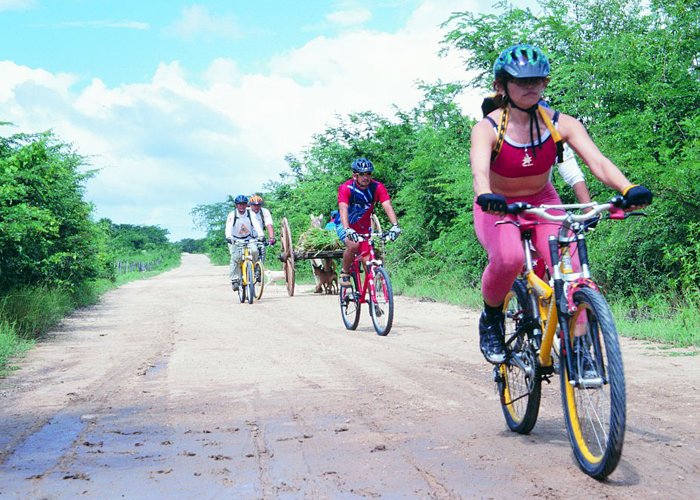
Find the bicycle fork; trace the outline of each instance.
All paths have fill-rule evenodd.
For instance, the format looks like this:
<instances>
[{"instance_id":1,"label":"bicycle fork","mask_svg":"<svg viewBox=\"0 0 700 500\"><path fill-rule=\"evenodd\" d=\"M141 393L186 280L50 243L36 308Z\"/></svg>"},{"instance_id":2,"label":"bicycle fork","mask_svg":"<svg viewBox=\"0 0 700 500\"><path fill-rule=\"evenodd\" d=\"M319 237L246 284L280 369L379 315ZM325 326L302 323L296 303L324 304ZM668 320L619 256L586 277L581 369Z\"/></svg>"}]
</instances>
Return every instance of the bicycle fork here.
<instances>
[{"instance_id":1,"label":"bicycle fork","mask_svg":"<svg viewBox=\"0 0 700 500\"><path fill-rule=\"evenodd\" d=\"M573 241L561 236L558 238L550 235L549 244L550 254L552 259L554 294L558 320L560 344L560 354L564 359L566 363L569 384L575 387L583 385L587 387L598 387L606 383L604 373L600 378L593 380L584 380L578 375L575 365L575 358L573 354L570 326L573 315L577 309L573 299L575 288L589 287L597 290L597 287L591 279L585 238L581 235L576 236L575 241L581 267L581 274L563 274L560 269L559 248L564 246L568 247ZM594 352L598 358L601 351L599 335L593 335ZM597 366L602 366L601 360L597 358Z\"/></svg>"}]
</instances>

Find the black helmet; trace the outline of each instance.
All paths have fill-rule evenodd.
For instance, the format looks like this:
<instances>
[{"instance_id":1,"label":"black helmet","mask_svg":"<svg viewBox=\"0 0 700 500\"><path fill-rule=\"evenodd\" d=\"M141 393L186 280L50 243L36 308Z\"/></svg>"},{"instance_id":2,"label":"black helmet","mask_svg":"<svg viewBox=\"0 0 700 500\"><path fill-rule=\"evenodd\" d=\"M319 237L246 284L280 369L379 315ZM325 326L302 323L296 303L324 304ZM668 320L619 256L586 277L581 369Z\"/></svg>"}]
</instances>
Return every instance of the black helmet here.
<instances>
[{"instance_id":1,"label":"black helmet","mask_svg":"<svg viewBox=\"0 0 700 500\"><path fill-rule=\"evenodd\" d=\"M371 161L365 158L358 158L353 162L351 167L353 172L358 173L373 172L374 167Z\"/></svg>"},{"instance_id":2,"label":"black helmet","mask_svg":"<svg viewBox=\"0 0 700 500\"><path fill-rule=\"evenodd\" d=\"M550 72L550 65L548 59L540 49L529 44L517 44L503 50L496 60L493 68L494 78L497 79L509 76L515 78L547 77Z\"/></svg>"},{"instance_id":3,"label":"black helmet","mask_svg":"<svg viewBox=\"0 0 700 500\"><path fill-rule=\"evenodd\" d=\"M234 201L235 204L241 204L243 203L248 204L248 198L244 195L237 195Z\"/></svg>"}]
</instances>

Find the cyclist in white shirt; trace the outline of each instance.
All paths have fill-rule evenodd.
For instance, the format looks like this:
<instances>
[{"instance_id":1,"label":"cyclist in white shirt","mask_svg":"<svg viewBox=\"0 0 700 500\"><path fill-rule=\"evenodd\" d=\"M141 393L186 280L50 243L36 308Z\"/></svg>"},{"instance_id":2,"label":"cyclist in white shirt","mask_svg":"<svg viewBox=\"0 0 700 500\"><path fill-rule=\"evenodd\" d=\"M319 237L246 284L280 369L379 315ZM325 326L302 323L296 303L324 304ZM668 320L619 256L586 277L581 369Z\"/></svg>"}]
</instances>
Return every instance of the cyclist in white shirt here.
<instances>
[{"instance_id":1,"label":"cyclist in white shirt","mask_svg":"<svg viewBox=\"0 0 700 500\"><path fill-rule=\"evenodd\" d=\"M233 290L237 292L241 279L241 262L243 257L244 247L247 246L254 263L258 258L257 233L254 222L255 218L248 207L248 198L243 195L237 195L234 201L236 208L231 212L228 215L225 227L225 235L231 256L230 265L230 277Z\"/></svg>"}]
</instances>

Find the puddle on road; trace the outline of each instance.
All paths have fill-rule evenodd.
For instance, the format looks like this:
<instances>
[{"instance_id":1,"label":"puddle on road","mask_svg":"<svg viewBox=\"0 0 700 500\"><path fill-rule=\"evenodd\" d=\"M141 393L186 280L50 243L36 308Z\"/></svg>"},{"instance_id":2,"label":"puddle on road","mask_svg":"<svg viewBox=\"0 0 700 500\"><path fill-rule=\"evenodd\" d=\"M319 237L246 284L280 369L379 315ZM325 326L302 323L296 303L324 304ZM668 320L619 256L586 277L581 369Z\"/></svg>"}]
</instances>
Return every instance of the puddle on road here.
<instances>
[{"instance_id":1,"label":"puddle on road","mask_svg":"<svg viewBox=\"0 0 700 500\"><path fill-rule=\"evenodd\" d=\"M80 434L88 423L79 416L71 415L54 417L37 432L28 437L5 461L3 467L12 468L29 472L29 475L40 474L53 467L63 454L70 449L72 444Z\"/></svg>"},{"instance_id":2,"label":"puddle on road","mask_svg":"<svg viewBox=\"0 0 700 500\"><path fill-rule=\"evenodd\" d=\"M157 375L165 369L168 365L168 359L163 359L149 366L145 373L145 377L152 377Z\"/></svg>"}]
</instances>

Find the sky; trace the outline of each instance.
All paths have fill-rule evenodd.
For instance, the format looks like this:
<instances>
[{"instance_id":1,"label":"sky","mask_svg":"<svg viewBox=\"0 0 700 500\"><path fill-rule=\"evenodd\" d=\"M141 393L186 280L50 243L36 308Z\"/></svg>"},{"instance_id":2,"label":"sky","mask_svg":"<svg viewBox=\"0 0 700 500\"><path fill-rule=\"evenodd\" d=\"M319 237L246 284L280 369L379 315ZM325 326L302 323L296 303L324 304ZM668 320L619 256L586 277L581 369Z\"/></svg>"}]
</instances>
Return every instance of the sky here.
<instances>
[{"instance_id":1,"label":"sky","mask_svg":"<svg viewBox=\"0 0 700 500\"><path fill-rule=\"evenodd\" d=\"M85 183L85 199L95 205L94 219L106 217L119 224L156 225L168 230L171 241L206 236L194 225L190 212L195 206L225 201L229 195L254 193L288 169L284 156L299 154L309 147L315 135L337 122L337 117L368 110L392 118L395 108L412 109L423 97L415 82L462 81L469 79L457 52L438 57L445 30L439 27L453 12L485 12L493 10L490 0L270 0L258 2L247 0L0 0L0 122L12 122L0 128L1 136L52 130L60 141L71 145L97 174ZM458 100L464 112L477 117L483 91L466 91ZM515 1L516 6L534 6L534 0Z\"/></svg>"}]
</instances>

